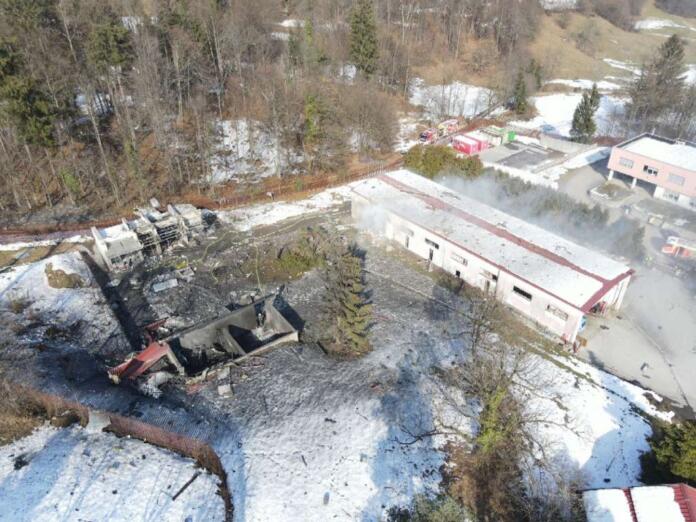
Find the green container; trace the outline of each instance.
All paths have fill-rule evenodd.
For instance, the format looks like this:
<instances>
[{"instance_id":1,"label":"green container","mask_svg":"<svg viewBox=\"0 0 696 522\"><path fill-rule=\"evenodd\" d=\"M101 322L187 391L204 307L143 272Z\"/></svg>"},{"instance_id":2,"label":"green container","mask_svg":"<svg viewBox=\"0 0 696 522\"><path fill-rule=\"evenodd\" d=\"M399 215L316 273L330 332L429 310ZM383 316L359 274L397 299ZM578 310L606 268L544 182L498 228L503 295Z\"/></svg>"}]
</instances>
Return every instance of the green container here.
<instances>
[{"instance_id":1,"label":"green container","mask_svg":"<svg viewBox=\"0 0 696 522\"><path fill-rule=\"evenodd\" d=\"M516 132L512 130L508 130L506 133L506 138L505 136L506 142L511 142L515 140L516 138Z\"/></svg>"}]
</instances>

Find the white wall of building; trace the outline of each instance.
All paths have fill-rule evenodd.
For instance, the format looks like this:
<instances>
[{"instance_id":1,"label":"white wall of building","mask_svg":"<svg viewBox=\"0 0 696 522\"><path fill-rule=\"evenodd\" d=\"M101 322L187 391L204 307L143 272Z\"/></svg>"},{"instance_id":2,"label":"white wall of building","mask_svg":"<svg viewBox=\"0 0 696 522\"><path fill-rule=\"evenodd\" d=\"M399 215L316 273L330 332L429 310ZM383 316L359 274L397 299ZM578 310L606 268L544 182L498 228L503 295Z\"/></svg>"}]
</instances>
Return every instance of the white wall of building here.
<instances>
[{"instance_id":1,"label":"white wall of building","mask_svg":"<svg viewBox=\"0 0 696 522\"><path fill-rule=\"evenodd\" d=\"M390 212L376 210L369 201L354 193L351 212L354 220L360 226L396 242L424 259L431 259L434 265L462 279L470 285L491 293L497 298L568 342L574 342L580 326L583 312L508 272L461 248L444 238L414 224ZM618 286L608 293L609 302L618 306L623 295L621 291L622 285ZM515 288L531 295L531 300L524 298Z\"/></svg>"}]
</instances>

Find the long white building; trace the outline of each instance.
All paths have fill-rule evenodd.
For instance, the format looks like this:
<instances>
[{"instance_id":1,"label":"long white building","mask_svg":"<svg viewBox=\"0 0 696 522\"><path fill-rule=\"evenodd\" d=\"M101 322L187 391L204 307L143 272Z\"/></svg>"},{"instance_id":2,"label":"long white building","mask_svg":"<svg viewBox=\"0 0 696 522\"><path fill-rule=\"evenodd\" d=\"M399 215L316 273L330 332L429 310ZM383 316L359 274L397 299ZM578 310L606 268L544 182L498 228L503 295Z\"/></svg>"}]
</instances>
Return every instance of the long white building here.
<instances>
[{"instance_id":1,"label":"long white building","mask_svg":"<svg viewBox=\"0 0 696 522\"><path fill-rule=\"evenodd\" d=\"M473 285L491 293L500 300L569 342L573 343L585 324L587 315L619 308L633 272L628 266L453 191L407 170L399 170L360 182L352 190L352 215L357 224L396 242L435 265Z\"/></svg>"}]
</instances>

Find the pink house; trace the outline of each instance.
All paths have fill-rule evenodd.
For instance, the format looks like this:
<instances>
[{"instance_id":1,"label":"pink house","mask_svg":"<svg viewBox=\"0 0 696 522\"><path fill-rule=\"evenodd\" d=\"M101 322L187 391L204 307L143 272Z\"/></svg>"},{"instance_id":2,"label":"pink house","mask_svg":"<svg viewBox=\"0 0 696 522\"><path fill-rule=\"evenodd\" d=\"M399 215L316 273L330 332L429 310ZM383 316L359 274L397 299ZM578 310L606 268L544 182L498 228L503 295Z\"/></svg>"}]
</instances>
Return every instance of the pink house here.
<instances>
[{"instance_id":1,"label":"pink house","mask_svg":"<svg viewBox=\"0 0 696 522\"><path fill-rule=\"evenodd\" d=\"M668 139L646 133L619 144L613 148L608 164L610 180L617 173L632 177L632 188L640 180L649 184L653 189L654 197L666 200L696 211L696 144Z\"/></svg>"}]
</instances>

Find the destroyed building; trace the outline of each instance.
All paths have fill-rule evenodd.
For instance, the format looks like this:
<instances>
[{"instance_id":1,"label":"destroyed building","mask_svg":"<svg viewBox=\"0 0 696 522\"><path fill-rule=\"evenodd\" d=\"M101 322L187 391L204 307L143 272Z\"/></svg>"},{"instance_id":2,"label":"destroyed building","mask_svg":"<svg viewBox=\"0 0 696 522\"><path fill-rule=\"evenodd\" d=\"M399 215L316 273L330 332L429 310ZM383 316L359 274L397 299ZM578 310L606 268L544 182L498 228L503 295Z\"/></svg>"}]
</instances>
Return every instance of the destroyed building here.
<instances>
[{"instance_id":1,"label":"destroyed building","mask_svg":"<svg viewBox=\"0 0 696 522\"><path fill-rule=\"evenodd\" d=\"M159 255L169 246L179 241L186 243L204 230L205 224L201 211L190 204L168 205L165 212L158 210L158 202L154 201L150 207L136 210L137 218L131 221L123 220L120 224L102 229L92 227L91 231L95 242L95 257L109 272L127 270L142 261L146 256Z\"/></svg>"},{"instance_id":2,"label":"destroyed building","mask_svg":"<svg viewBox=\"0 0 696 522\"><path fill-rule=\"evenodd\" d=\"M466 282L490 294L569 343L573 343L592 315L619 309L633 272L628 266L453 191L407 170L399 170L360 182L352 190L352 216L359 226L397 242L407 249Z\"/></svg>"},{"instance_id":3,"label":"destroyed building","mask_svg":"<svg viewBox=\"0 0 696 522\"><path fill-rule=\"evenodd\" d=\"M253 353L259 354L283 343L299 340L298 333L273 304L273 297L268 297L199 324L181 332L169 340L178 352L183 354L193 370L227 359L241 359Z\"/></svg>"}]
</instances>

